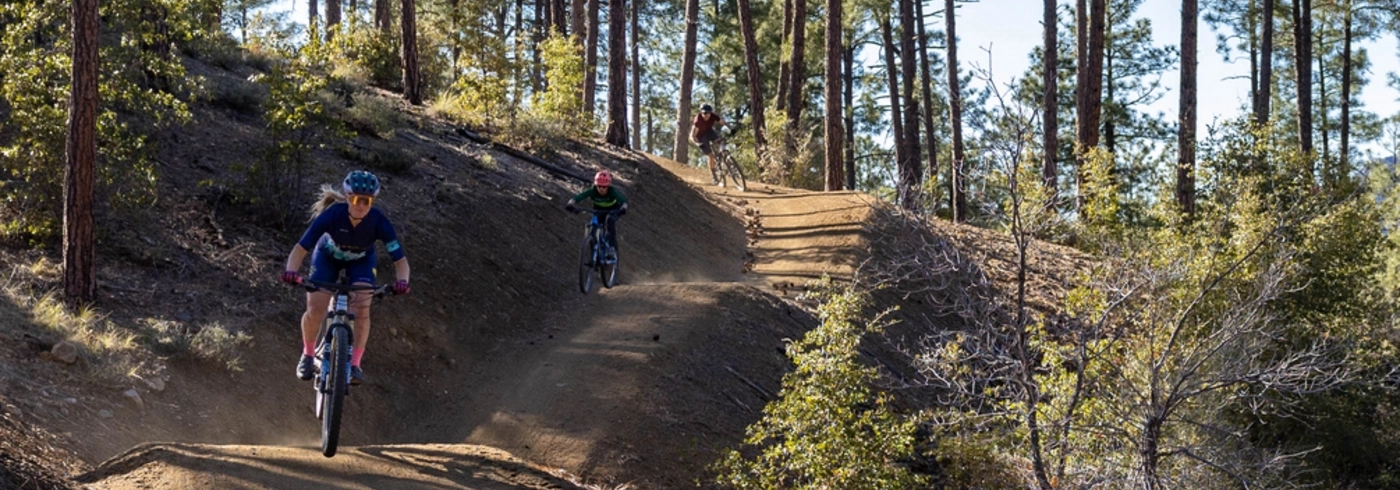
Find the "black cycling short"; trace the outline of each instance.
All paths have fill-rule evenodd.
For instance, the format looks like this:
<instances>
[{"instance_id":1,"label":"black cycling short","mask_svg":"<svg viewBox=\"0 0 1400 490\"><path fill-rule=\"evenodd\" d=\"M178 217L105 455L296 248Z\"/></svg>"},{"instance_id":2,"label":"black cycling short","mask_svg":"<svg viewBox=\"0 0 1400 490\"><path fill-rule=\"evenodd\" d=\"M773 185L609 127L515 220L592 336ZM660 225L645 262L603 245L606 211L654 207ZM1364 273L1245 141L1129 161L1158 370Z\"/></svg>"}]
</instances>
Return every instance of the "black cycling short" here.
<instances>
[{"instance_id":1,"label":"black cycling short","mask_svg":"<svg viewBox=\"0 0 1400 490\"><path fill-rule=\"evenodd\" d=\"M720 139L720 136L713 128L699 134L696 139L699 146L703 153L708 155L712 153L711 147L710 143Z\"/></svg>"}]
</instances>

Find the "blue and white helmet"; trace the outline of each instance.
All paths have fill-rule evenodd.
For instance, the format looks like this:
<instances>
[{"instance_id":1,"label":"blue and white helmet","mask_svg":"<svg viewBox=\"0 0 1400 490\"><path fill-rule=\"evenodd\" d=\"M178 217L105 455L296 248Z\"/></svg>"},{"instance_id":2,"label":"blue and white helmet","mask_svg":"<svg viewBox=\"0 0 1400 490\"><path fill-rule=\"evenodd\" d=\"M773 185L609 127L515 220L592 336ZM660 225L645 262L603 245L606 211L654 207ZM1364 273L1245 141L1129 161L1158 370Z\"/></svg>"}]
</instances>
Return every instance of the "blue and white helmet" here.
<instances>
[{"instance_id":1,"label":"blue and white helmet","mask_svg":"<svg viewBox=\"0 0 1400 490\"><path fill-rule=\"evenodd\" d=\"M367 171L360 170L356 170L349 173L342 183L343 191L347 194L356 194L376 196L381 189L379 179L373 174Z\"/></svg>"}]
</instances>

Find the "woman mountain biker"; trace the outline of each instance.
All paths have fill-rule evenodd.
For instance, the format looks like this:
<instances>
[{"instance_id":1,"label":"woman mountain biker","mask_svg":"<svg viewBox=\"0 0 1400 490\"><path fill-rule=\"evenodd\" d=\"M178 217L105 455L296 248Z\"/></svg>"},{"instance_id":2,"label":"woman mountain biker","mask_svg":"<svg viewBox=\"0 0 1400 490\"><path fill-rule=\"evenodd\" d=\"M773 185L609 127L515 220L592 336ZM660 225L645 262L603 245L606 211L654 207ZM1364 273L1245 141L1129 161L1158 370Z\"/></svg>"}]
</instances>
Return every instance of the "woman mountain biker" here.
<instances>
[{"instance_id":1,"label":"woman mountain biker","mask_svg":"<svg viewBox=\"0 0 1400 490\"><path fill-rule=\"evenodd\" d=\"M328 185L322 186L322 196L311 207L312 221L290 253L280 279L290 284L301 284L301 277L298 271L309 250L311 255L310 279L325 282L335 282L342 269L349 282L358 285L373 285L375 281L376 253L374 242L382 240L394 264L396 279L392 287L395 294L407 294L409 290L410 267L390 219L372 205L381 188L379 179L369 171L357 170L346 175L339 191ZM314 375L314 359L318 330L326 315L331 294L324 290L307 293L306 309L301 322L303 350L296 369L297 378L309 381ZM361 363L370 329L370 291L357 291L352 298L350 309L355 316L351 374L353 386L360 384L364 378Z\"/></svg>"},{"instance_id":2,"label":"woman mountain biker","mask_svg":"<svg viewBox=\"0 0 1400 490\"><path fill-rule=\"evenodd\" d=\"M711 143L722 138L714 126L729 127L719 114L714 112L712 107L708 104L701 104L700 113L694 118L691 140L696 143L707 157L707 164L711 172L713 184L724 186L723 179L714 179L715 171L715 157L711 147Z\"/></svg>"},{"instance_id":3,"label":"woman mountain biker","mask_svg":"<svg viewBox=\"0 0 1400 490\"><path fill-rule=\"evenodd\" d=\"M585 199L591 199L594 210L619 210L616 214L609 219L605 219L605 241L608 249L604 259L610 261L616 260L617 243L616 238L616 223L626 211L628 206L628 201L625 195L619 190L611 187L612 178L611 173L605 170L597 172L594 178L593 185L575 196L566 204L565 209L575 213L582 211L573 205Z\"/></svg>"}]
</instances>

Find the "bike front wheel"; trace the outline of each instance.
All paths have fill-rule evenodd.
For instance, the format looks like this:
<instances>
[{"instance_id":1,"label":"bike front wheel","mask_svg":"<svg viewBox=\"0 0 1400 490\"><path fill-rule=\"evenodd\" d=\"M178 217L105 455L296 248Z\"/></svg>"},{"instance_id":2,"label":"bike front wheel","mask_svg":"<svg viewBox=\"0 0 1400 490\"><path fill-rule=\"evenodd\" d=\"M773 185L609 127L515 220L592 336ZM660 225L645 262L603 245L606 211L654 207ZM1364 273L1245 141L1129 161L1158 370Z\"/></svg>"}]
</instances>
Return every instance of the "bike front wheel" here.
<instances>
[{"instance_id":1,"label":"bike front wheel","mask_svg":"<svg viewBox=\"0 0 1400 490\"><path fill-rule=\"evenodd\" d=\"M592 280L592 272L595 266L596 250L592 239L585 240L580 253L580 257L578 283L581 293L588 294L591 288Z\"/></svg>"},{"instance_id":2,"label":"bike front wheel","mask_svg":"<svg viewBox=\"0 0 1400 490\"><path fill-rule=\"evenodd\" d=\"M612 288L616 283L617 274L620 257L615 249L613 249L614 259L611 263L604 263L599 268L599 274L602 285L606 288Z\"/></svg>"},{"instance_id":3,"label":"bike front wheel","mask_svg":"<svg viewBox=\"0 0 1400 490\"><path fill-rule=\"evenodd\" d=\"M349 343L349 329L343 326L333 326L328 351L328 372L324 374L325 378L322 398L322 451L324 456L329 458L335 455L337 449L345 396L348 389L349 359L350 350Z\"/></svg>"},{"instance_id":4,"label":"bike front wheel","mask_svg":"<svg viewBox=\"0 0 1400 490\"><path fill-rule=\"evenodd\" d=\"M724 165L727 172L739 191L746 191L746 180L743 174L742 169L732 157L726 153Z\"/></svg>"}]
</instances>

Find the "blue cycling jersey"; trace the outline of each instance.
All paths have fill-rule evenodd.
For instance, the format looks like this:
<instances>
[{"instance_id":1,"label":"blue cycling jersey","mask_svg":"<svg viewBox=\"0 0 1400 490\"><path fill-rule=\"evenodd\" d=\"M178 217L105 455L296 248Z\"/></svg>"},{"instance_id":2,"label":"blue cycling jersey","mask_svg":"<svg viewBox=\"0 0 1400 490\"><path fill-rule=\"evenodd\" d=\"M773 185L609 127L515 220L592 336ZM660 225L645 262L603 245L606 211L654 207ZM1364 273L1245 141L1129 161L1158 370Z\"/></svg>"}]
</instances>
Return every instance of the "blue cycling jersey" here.
<instances>
[{"instance_id":1,"label":"blue cycling jersey","mask_svg":"<svg viewBox=\"0 0 1400 490\"><path fill-rule=\"evenodd\" d=\"M315 218L298 242L304 249L313 250L319 245L323 253L328 253L333 258L344 261L357 260L373 254L374 241L382 241L391 258L396 261L405 257L405 253L397 238L395 229L386 216L376 208L372 208L358 225L351 225L348 203L340 202L330 206ZM321 240L324 235L327 239Z\"/></svg>"}]
</instances>

